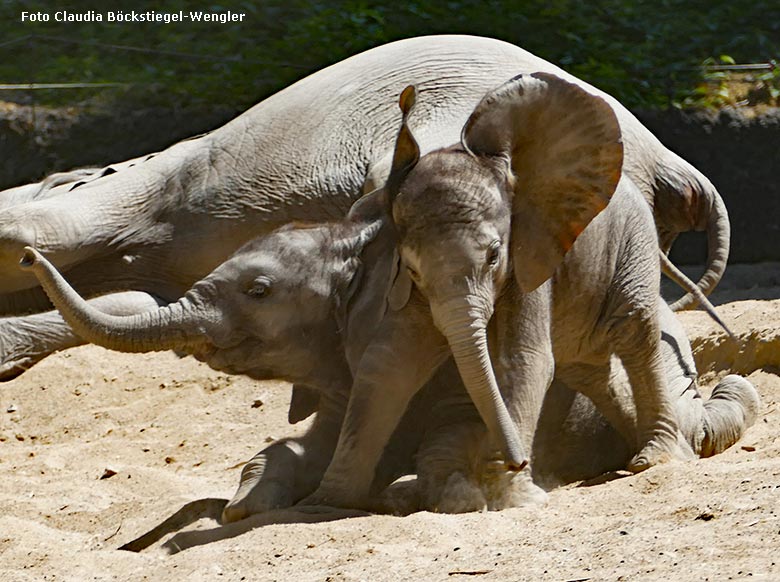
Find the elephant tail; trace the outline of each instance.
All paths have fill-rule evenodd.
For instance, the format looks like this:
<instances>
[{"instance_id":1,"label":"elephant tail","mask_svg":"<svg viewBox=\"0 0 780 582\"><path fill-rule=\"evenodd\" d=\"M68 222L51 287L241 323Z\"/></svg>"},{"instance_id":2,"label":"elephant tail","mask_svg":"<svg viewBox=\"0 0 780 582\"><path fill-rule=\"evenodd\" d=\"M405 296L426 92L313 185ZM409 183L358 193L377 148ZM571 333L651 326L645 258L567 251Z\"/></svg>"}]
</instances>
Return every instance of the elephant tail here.
<instances>
[{"instance_id":1,"label":"elephant tail","mask_svg":"<svg viewBox=\"0 0 780 582\"><path fill-rule=\"evenodd\" d=\"M662 250L658 252L660 259L662 272L691 296L694 300L717 324L721 326L732 339L736 338L729 328L718 315L714 306L705 295L700 288L672 263Z\"/></svg>"},{"instance_id":2,"label":"elephant tail","mask_svg":"<svg viewBox=\"0 0 780 582\"><path fill-rule=\"evenodd\" d=\"M689 231L705 231L707 235L707 255L705 271L696 284L703 295L707 295L716 287L726 268L730 247L730 223L727 211L721 195L709 179L689 163L677 155L667 150L656 176L654 187L654 211L662 252L667 253L679 233ZM689 292L671 305L673 311L690 309L700 302L700 296Z\"/></svg>"}]
</instances>

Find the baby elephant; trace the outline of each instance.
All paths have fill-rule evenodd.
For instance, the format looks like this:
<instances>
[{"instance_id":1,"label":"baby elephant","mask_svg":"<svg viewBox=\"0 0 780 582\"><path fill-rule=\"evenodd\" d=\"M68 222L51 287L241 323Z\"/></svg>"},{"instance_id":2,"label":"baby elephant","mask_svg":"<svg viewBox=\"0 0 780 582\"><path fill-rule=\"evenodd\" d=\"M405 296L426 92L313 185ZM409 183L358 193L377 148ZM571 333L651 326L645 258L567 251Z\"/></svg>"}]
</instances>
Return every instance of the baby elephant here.
<instances>
[{"instance_id":1,"label":"baby elephant","mask_svg":"<svg viewBox=\"0 0 780 582\"><path fill-rule=\"evenodd\" d=\"M483 453L494 470L520 471L526 465L541 403L553 379L588 396L629 441L634 454L626 466L636 472L670 459L687 457L662 365L658 241L652 215L635 185L622 173L623 153L620 125L606 101L554 75L537 73L516 77L483 97L465 124L460 143L422 156L410 126L415 98L414 86L404 90L400 101L403 117L387 187L403 267L395 287L404 290L394 312L384 319L356 371L347 414L334 458L311 502L346 506L367 495L376 461L407 403L451 352L460 376L491 436ZM619 357L626 371L636 409L635 430L630 429L609 386L611 356Z\"/></svg>"},{"instance_id":2,"label":"baby elephant","mask_svg":"<svg viewBox=\"0 0 780 582\"><path fill-rule=\"evenodd\" d=\"M217 369L261 379L281 378L296 383L289 417L296 421L317 409L315 422L303 437L283 439L262 450L245 466L237 493L225 509L224 520L232 521L273 508L289 506L315 491L334 453L353 378L364 351L399 295L398 266L394 231L386 216L387 199L381 190L360 200L343 223L287 226L249 243L197 284L178 302L134 316L106 316L76 295L47 261L29 248L23 264L34 271L63 315L86 340L120 351L148 351L172 349L193 354ZM418 471L422 508L453 511L503 507L517 503L516 491L528 489L524 480L514 480L503 490L483 481L478 456L486 430L465 392L451 358L437 370L417 399L412 401L372 480L377 491L404 473ZM586 398L556 383L544 403L533 451L536 479L548 485L590 477L626 465L632 447L603 420ZM692 386L695 371L686 336L669 309L661 322L665 340L663 359L668 381L686 439L696 454L714 454L733 444L753 421L758 402L753 387L740 378L730 376L705 404ZM629 384L616 372L610 381L625 406L621 422L630 431L635 416ZM408 366L423 364L409 360Z\"/></svg>"}]
</instances>

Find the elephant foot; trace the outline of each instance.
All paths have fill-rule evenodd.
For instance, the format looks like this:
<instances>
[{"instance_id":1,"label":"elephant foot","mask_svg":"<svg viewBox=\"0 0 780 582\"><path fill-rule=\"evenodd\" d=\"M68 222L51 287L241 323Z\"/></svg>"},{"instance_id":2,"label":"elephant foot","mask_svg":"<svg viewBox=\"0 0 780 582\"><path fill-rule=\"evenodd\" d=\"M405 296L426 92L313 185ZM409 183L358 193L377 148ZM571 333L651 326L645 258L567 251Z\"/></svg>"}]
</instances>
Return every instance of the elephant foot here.
<instances>
[{"instance_id":1,"label":"elephant foot","mask_svg":"<svg viewBox=\"0 0 780 582\"><path fill-rule=\"evenodd\" d=\"M755 423L761 406L760 398L754 386L748 380L736 375L728 375L715 387L709 400L704 403L704 435L700 457L707 457L720 453L738 441L747 429Z\"/></svg>"},{"instance_id":2,"label":"elephant foot","mask_svg":"<svg viewBox=\"0 0 780 582\"><path fill-rule=\"evenodd\" d=\"M277 480L263 478L266 471L266 463L265 459L256 460L252 459L243 469L238 490L222 511L222 523L234 522L256 514L275 509L290 507L294 501L292 496L293 488L292 483L287 483Z\"/></svg>"},{"instance_id":3,"label":"elephant foot","mask_svg":"<svg viewBox=\"0 0 780 582\"><path fill-rule=\"evenodd\" d=\"M540 506L546 504L548 497L547 493L533 482L530 471L526 470L518 473L512 472L506 473L498 479L483 479L483 489L486 493L488 504L488 509L492 511L514 507L533 506Z\"/></svg>"},{"instance_id":4,"label":"elephant foot","mask_svg":"<svg viewBox=\"0 0 780 582\"><path fill-rule=\"evenodd\" d=\"M439 494L439 498L434 501L429 501L427 509L431 511L442 513L462 513L487 510L487 501L483 492L478 484L473 480L466 477L463 473L455 472L449 476Z\"/></svg>"},{"instance_id":5,"label":"elephant foot","mask_svg":"<svg viewBox=\"0 0 780 582\"><path fill-rule=\"evenodd\" d=\"M667 463L673 460L689 460L693 458L693 454L689 446L684 441L681 434L675 436L664 433L650 440L629 462L626 469L634 473L638 473L660 464Z\"/></svg>"},{"instance_id":6,"label":"elephant foot","mask_svg":"<svg viewBox=\"0 0 780 582\"><path fill-rule=\"evenodd\" d=\"M325 506L334 508L357 509L365 509L370 510L372 507L367 494L360 494L347 487L327 484L323 481L314 493L307 496L296 504L300 506Z\"/></svg>"},{"instance_id":7,"label":"elephant foot","mask_svg":"<svg viewBox=\"0 0 780 582\"><path fill-rule=\"evenodd\" d=\"M433 500L429 494L425 505L427 510L443 513L463 513L477 511L495 511L515 507L546 504L548 498L547 493L534 484L529 471L498 471L493 467L487 467L480 476L468 476L459 471L450 474L443 487L439 488Z\"/></svg>"}]
</instances>

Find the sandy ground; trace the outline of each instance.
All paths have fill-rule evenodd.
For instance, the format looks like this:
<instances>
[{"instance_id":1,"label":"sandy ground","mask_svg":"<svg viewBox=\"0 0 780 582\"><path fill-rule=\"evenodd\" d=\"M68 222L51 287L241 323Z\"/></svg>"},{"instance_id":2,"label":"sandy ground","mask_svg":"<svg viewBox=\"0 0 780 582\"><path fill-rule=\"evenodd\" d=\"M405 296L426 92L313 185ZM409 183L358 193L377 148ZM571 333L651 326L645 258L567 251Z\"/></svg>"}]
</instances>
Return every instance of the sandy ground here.
<instances>
[{"instance_id":1,"label":"sandy ground","mask_svg":"<svg viewBox=\"0 0 780 582\"><path fill-rule=\"evenodd\" d=\"M726 338L701 313L683 314L710 387L729 364L716 358L741 357L741 365L764 399L759 421L736 446L715 458L658 467L636 476L618 474L600 484L574 485L553 491L546 507L461 515L418 513L408 516L321 516L282 510L222 528L212 516L237 485L241 464L271 440L292 432L285 422L290 389L283 383L256 383L214 372L190 358L180 359L170 353L135 355L112 353L90 345L54 355L0 389L0 581L49 580L278 580L282 581L509 580L599 581L604 580L780 580L780 300L730 302L719 309L742 341L739 349L725 347ZM186 504L200 499L205 516L139 553L116 549L152 528Z\"/></svg>"}]
</instances>

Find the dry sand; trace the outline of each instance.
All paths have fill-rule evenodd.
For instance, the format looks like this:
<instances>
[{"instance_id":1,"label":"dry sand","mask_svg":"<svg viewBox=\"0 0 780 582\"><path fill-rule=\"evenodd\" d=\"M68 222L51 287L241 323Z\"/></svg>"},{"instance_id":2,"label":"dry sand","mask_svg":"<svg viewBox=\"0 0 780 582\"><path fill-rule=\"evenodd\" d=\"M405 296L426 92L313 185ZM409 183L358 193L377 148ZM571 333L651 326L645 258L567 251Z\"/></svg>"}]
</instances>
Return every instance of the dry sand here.
<instances>
[{"instance_id":1,"label":"dry sand","mask_svg":"<svg viewBox=\"0 0 780 582\"><path fill-rule=\"evenodd\" d=\"M136 355L112 353L90 345L53 355L22 376L0 387L0 580L278 580L282 581L511 580L597 581L606 580L780 580L780 300L735 302L720 308L727 322L743 339L741 356L702 314L683 314L709 387L726 372L716 358L737 358L764 399L760 417L739 444L715 458L658 467L636 476L624 476L589 486L572 485L552 492L546 507L460 515L417 513L406 517L313 515L284 510L222 528L208 513L219 509L219 501L202 501L206 516L137 554L117 549L193 501L233 496L242 463L268 442L293 431L285 422L290 389L280 382L257 383L215 372L189 358L179 359L171 353Z\"/></svg>"}]
</instances>

